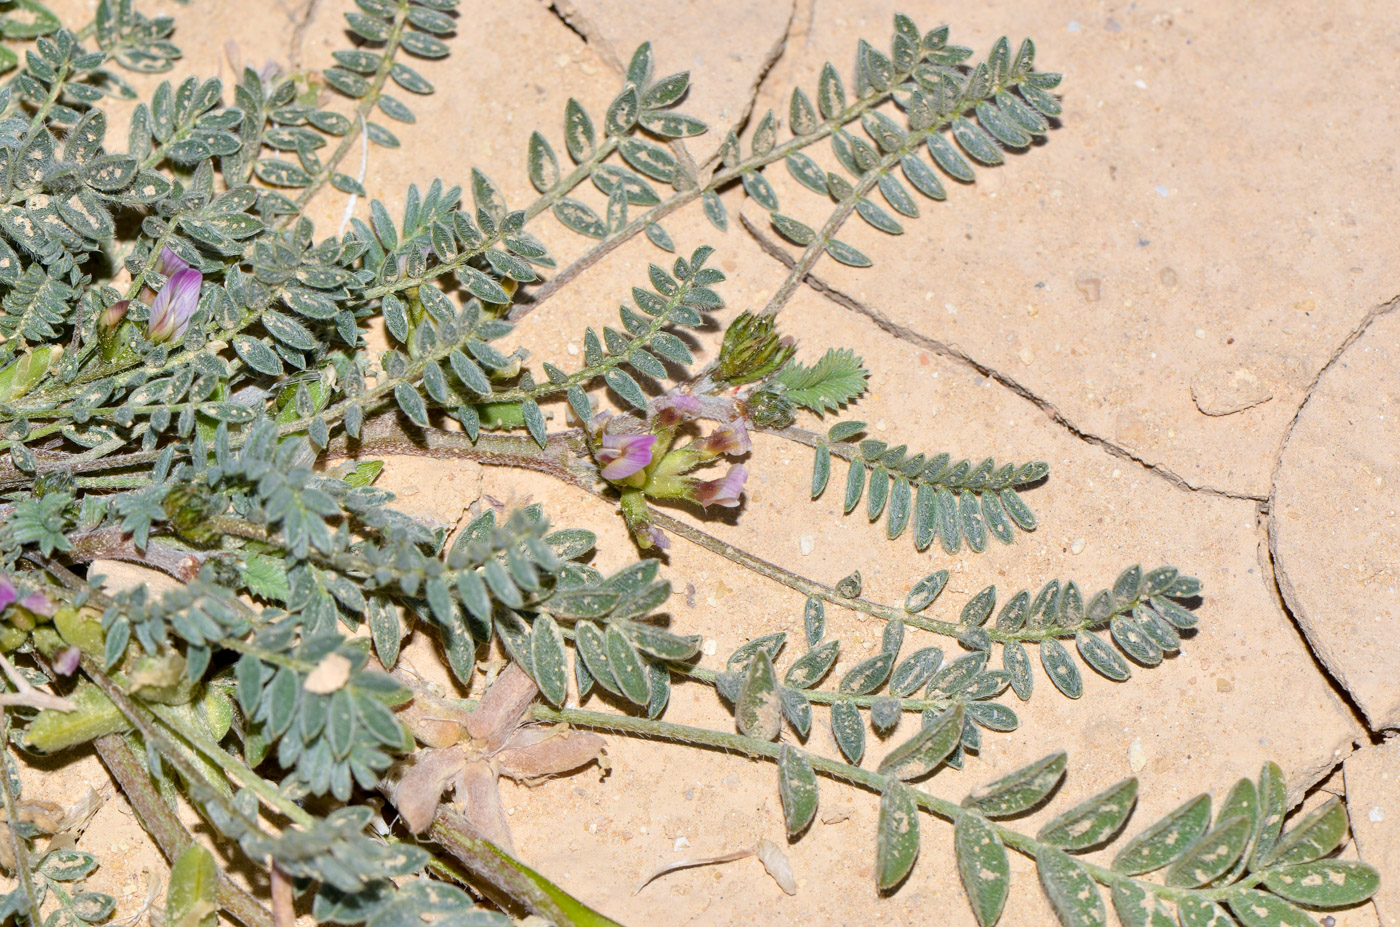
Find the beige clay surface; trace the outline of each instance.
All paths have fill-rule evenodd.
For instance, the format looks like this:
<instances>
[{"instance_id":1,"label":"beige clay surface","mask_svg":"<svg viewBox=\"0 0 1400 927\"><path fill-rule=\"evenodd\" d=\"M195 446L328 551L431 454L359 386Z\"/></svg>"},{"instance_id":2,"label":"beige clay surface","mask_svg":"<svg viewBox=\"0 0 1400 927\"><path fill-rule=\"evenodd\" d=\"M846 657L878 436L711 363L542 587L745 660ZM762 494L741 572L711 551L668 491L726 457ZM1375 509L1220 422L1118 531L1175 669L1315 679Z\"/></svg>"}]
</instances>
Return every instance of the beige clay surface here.
<instances>
[{"instance_id":1,"label":"beige clay surface","mask_svg":"<svg viewBox=\"0 0 1400 927\"><path fill-rule=\"evenodd\" d=\"M1174 658L1119 685L1086 671L1083 699L1063 699L1039 672L1018 732L988 735L963 772L942 771L921 787L950 798L1057 748L1069 750L1071 771L1057 809L1131 774L1143 781L1131 834L1201 789L1224 790L1271 758L1283 765L1293 804L1345 763L1326 784L1351 802L1359 852L1393 880L1376 904L1333 913L1337 925L1373 925L1396 916L1400 829L1395 743L1378 745L1399 722L1400 634L1395 629L1397 318L1379 311L1400 290L1400 158L1385 140L1400 137L1400 112L1386 103L1400 86L1400 22L1387 2L1295 3L1230 11L1224 4L990 3L936 9L876 0L699 3L464 1L451 57L420 68L439 92L414 101L418 125L395 127L405 147L369 150L364 186L397 213L408 183L465 183L475 165L519 204L533 195L523 167L528 133L539 127L561 152L562 107L571 95L600 114L635 43L652 40L659 73L690 69L696 114L721 127L786 106L795 81L812 91L824 60L849 72L858 36L885 44L896 8L928 27L951 15L954 40L983 52L999 34L1035 37L1042 68L1065 71L1063 124L1045 142L960 186L891 238L852 219L841 236L876 258L876 268L857 271L824 259L779 318L809 361L833 344L855 348L874 370L869 393L850 414L870 423L872 437L980 459L1049 461L1050 481L1026 494L1041 527L979 555L924 552L840 508L841 465L821 499L809 501L810 451L771 437L755 440L747 504L736 518L704 520L715 535L825 583L861 569L867 597L896 603L921 575L945 567L953 577L933 616L951 619L969 595L994 582L1003 596L1059 576L1098 590L1130 563L1175 565L1205 582L1200 629ZM623 924L974 924L955 878L948 826L926 818L921 862L900 892L881 898L873 885L875 798L823 781L820 818L801 842L786 843L773 767L732 756L610 737L610 774L593 769L532 788L502 785L518 849L532 866ZM231 73L229 59L323 67L344 44L341 0L147 3L178 16L185 58L171 75ZM604 571L636 556L610 506L542 477L419 458L389 458L381 481L409 512L451 525L490 501L542 500L555 524L595 527ZM678 590L670 609L676 629L705 635L708 667L748 639L782 629L800 643L802 598L679 540L662 568ZM660 252L638 238L526 317L517 332L533 358L575 367L584 327L606 323ZM766 214L729 191L730 231L721 235L693 207L663 223L681 250L712 243L727 305L715 321L764 304L787 271L738 221L740 213L771 241ZM161 859L119 797L104 806L84 839L109 852L90 886L119 896L118 919L138 912ZM785 847L799 888L786 896L753 859L670 874L634 894L644 875L682 855L707 856L752 846L765 837ZM111 789L93 757L68 767L30 769L33 792L69 799L87 787ZM1053 924L1029 861L1013 855L1014 890L1003 924ZM831 608L828 633L843 640L842 671L878 648L883 623ZM730 717L709 688L678 685L667 718L724 727ZM787 214L819 223L823 207L778 168L768 172ZM416 633L403 661L426 677L450 685L430 639ZM582 253L581 240L546 219L536 229L563 264ZM317 202L313 216L333 232L347 204L337 193ZM914 728L909 718L889 741L871 740L869 765ZM821 711L808 746L836 755ZM707 134L689 145L700 162L720 139ZM82 17L91 0L54 3Z\"/></svg>"}]
</instances>

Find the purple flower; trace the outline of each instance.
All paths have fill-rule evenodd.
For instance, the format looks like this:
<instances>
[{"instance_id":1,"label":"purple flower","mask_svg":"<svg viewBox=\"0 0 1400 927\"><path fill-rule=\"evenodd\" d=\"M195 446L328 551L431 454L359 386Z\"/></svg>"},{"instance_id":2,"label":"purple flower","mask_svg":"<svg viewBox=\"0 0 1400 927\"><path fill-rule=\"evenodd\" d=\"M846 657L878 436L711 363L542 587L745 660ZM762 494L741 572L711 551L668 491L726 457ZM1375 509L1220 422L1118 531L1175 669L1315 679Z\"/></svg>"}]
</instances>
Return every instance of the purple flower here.
<instances>
[{"instance_id":1,"label":"purple flower","mask_svg":"<svg viewBox=\"0 0 1400 927\"><path fill-rule=\"evenodd\" d=\"M152 305L148 328L148 338L157 343L173 340L179 341L183 337L198 306L202 277L199 271L187 267L177 271L170 277Z\"/></svg>"},{"instance_id":2,"label":"purple flower","mask_svg":"<svg viewBox=\"0 0 1400 927\"><path fill-rule=\"evenodd\" d=\"M5 573L0 573L0 611L2 611L11 604L17 600L17 592L10 578Z\"/></svg>"},{"instance_id":3,"label":"purple flower","mask_svg":"<svg viewBox=\"0 0 1400 927\"><path fill-rule=\"evenodd\" d=\"M35 592L24 597L19 603L24 608L36 615L51 617L54 613L54 607L48 598L43 593Z\"/></svg>"},{"instance_id":4,"label":"purple flower","mask_svg":"<svg viewBox=\"0 0 1400 927\"><path fill-rule=\"evenodd\" d=\"M162 277L170 278L180 271L189 269L190 265L176 254L173 250L166 246L158 257L155 269Z\"/></svg>"},{"instance_id":5,"label":"purple flower","mask_svg":"<svg viewBox=\"0 0 1400 927\"><path fill-rule=\"evenodd\" d=\"M673 428L682 422L695 419L702 414L702 405L699 399L692 395L673 390L651 402L651 412L658 425L663 428Z\"/></svg>"},{"instance_id":6,"label":"purple flower","mask_svg":"<svg viewBox=\"0 0 1400 927\"><path fill-rule=\"evenodd\" d=\"M663 530L655 526L651 526L646 530L653 546L658 549L665 550L669 550L671 546L669 539Z\"/></svg>"},{"instance_id":7,"label":"purple flower","mask_svg":"<svg viewBox=\"0 0 1400 927\"><path fill-rule=\"evenodd\" d=\"M52 665L56 672L63 676L69 676L78 669L81 657L81 651L75 646L70 646L56 653Z\"/></svg>"},{"instance_id":8,"label":"purple flower","mask_svg":"<svg viewBox=\"0 0 1400 927\"><path fill-rule=\"evenodd\" d=\"M651 462L653 449L657 438L650 434L605 434L602 439L602 445L595 453L596 460L602 465L601 476L608 481L616 482L634 475L647 467Z\"/></svg>"},{"instance_id":9,"label":"purple flower","mask_svg":"<svg viewBox=\"0 0 1400 927\"><path fill-rule=\"evenodd\" d=\"M98 324L101 329L109 332L115 330L127 314L130 304L130 300L120 300L104 310L99 317Z\"/></svg>"},{"instance_id":10,"label":"purple flower","mask_svg":"<svg viewBox=\"0 0 1400 927\"><path fill-rule=\"evenodd\" d=\"M739 505L747 474L746 468L740 464L731 467L727 474L720 479L696 482L693 487L693 501L697 502L703 507L708 508L711 504L733 509Z\"/></svg>"},{"instance_id":11,"label":"purple flower","mask_svg":"<svg viewBox=\"0 0 1400 927\"><path fill-rule=\"evenodd\" d=\"M740 456L751 451L751 443L747 429L739 418L719 426L702 440L702 448L705 453L714 456L722 455Z\"/></svg>"}]
</instances>

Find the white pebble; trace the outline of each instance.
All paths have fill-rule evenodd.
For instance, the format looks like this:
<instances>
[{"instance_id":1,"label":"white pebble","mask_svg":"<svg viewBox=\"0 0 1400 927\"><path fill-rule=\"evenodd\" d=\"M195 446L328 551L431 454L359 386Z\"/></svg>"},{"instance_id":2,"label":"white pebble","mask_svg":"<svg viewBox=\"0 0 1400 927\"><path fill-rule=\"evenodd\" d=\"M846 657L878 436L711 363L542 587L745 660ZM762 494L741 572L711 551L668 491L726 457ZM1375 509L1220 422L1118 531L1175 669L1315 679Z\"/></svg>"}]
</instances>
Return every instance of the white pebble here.
<instances>
[{"instance_id":1,"label":"white pebble","mask_svg":"<svg viewBox=\"0 0 1400 927\"><path fill-rule=\"evenodd\" d=\"M1380 823L1384 821L1386 816L1383 810L1379 805L1374 805L1368 814L1368 819L1373 823Z\"/></svg>"},{"instance_id":2,"label":"white pebble","mask_svg":"<svg viewBox=\"0 0 1400 927\"><path fill-rule=\"evenodd\" d=\"M1206 337L1206 333L1204 329L1198 328L1194 332L1195 337L1199 339L1203 339Z\"/></svg>"},{"instance_id":3,"label":"white pebble","mask_svg":"<svg viewBox=\"0 0 1400 927\"><path fill-rule=\"evenodd\" d=\"M1085 547L1086 543L1085 538L1077 538L1072 541L1070 548L1070 552L1075 555L1081 554Z\"/></svg>"},{"instance_id":4,"label":"white pebble","mask_svg":"<svg viewBox=\"0 0 1400 927\"><path fill-rule=\"evenodd\" d=\"M687 838L683 835L676 838L673 845L673 852L678 852L682 849L690 847L691 845Z\"/></svg>"},{"instance_id":5,"label":"white pebble","mask_svg":"<svg viewBox=\"0 0 1400 927\"><path fill-rule=\"evenodd\" d=\"M579 354L579 349L577 345L570 341L566 346L567 353L572 356Z\"/></svg>"},{"instance_id":6,"label":"white pebble","mask_svg":"<svg viewBox=\"0 0 1400 927\"><path fill-rule=\"evenodd\" d=\"M704 654L713 656L717 651L717 642L713 639L706 639L702 645L702 650Z\"/></svg>"},{"instance_id":7,"label":"white pebble","mask_svg":"<svg viewBox=\"0 0 1400 927\"><path fill-rule=\"evenodd\" d=\"M1129 764L1132 772L1138 773L1145 767L1147 760L1146 752L1140 739L1136 739L1130 744L1128 755Z\"/></svg>"},{"instance_id":8,"label":"white pebble","mask_svg":"<svg viewBox=\"0 0 1400 927\"><path fill-rule=\"evenodd\" d=\"M801 552L804 556L812 553L814 549L814 538L809 535L802 535L799 540L799 544Z\"/></svg>"}]
</instances>

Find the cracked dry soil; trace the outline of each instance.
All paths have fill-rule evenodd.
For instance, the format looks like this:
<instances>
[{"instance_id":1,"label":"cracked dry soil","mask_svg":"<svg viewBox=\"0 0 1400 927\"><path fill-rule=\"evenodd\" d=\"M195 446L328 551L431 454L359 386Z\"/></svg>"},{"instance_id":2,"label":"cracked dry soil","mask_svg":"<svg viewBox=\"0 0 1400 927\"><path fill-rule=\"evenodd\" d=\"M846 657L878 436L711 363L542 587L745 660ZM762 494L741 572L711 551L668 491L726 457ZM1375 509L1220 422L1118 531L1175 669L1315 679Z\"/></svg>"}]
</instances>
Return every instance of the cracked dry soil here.
<instances>
[{"instance_id":1,"label":"cracked dry soil","mask_svg":"<svg viewBox=\"0 0 1400 927\"><path fill-rule=\"evenodd\" d=\"M1338 925L1400 925L1400 686L1400 600L1396 593L1399 380L1396 369L1400 159L1371 140L1400 137L1400 111L1368 102L1400 87L1400 22L1384 0L1293 2L1264 9L1143 3L991 2L951 11L876 0L675 0L464 0L452 56L423 69L440 91L419 101L402 151L371 150L364 185L396 212L408 183L461 182L476 165L516 199L526 196L525 144L535 127L555 139L568 97L601 111L635 42L652 40L660 69L692 71L691 110L715 126L743 127L770 107L784 115L794 82L810 89L824 60L848 70L858 36L885 42L896 9L925 25L951 14L954 40L984 51L999 34L1034 36L1043 68L1065 71L1063 124L1038 145L932 203L895 238L851 222L845 237L878 261L869 271L822 261L782 315L809 361L830 345L850 345L873 364L872 390L855 411L880 438L967 456L1049 460L1051 479L1028 495L1041 527L983 555L920 553L857 516L842 517L836 492L808 499L808 452L768 437L755 440L750 497L739 520L708 526L725 539L827 583L860 568L870 597L894 602L930 569L949 568L953 603L992 582L1009 592L1059 575L1102 586L1128 563L1172 563L1206 582L1201 629L1177 657L1120 685L1087 674L1085 696L1074 704L1041 686L1014 734L992 736L964 773L937 776L927 787L950 798L1058 747L1071 753L1066 802L1136 773L1143 788L1130 833L1204 787L1220 791L1270 757L1283 764L1293 803L1306 808L1330 791L1347 798L1359 853L1391 877L1373 903L1333 914ZM502 785L519 852L536 868L623 924L869 924L973 921L955 879L948 832L930 821L919 866L898 894L879 898L872 875L875 799L823 782L821 817L800 843L786 845L772 768L733 757L610 737L611 774L593 771L530 788ZM172 76L231 74L231 61L324 67L343 44L340 0L151 3L176 16L185 57ZM480 498L545 500L556 523L601 525L599 568L617 567L630 555L626 535L604 505L536 474L497 472L458 462L391 458L382 481L410 512L452 521ZM676 624L714 641L720 656L757 634L801 630L801 598L760 583L724 560L679 542L666 568L677 584ZM568 295L537 289L518 330L534 358L568 358L570 346L643 276L655 249L639 238L577 269ZM730 312L763 305L794 258L758 209L729 192L730 231L720 235L691 206L664 222L680 248L714 244ZM161 858L118 797L101 809L86 839L107 850L91 886L118 896L118 919L139 912ZM799 887L785 896L754 859L669 874L633 895L641 876L682 855L717 855L767 839L784 844ZM26 771L36 797L62 798L111 785L90 756L71 766ZM1007 924L1053 924L1029 863L1015 856ZM832 609L829 632L843 640L843 668L879 644L880 623ZM728 716L710 691L680 685L668 715L679 722L720 723ZM780 171L768 172L787 213L810 224L824 209ZM404 661L427 678L449 683L429 641L409 640ZM541 233L566 268L583 253L577 238L544 224ZM315 204L316 223L335 228L347 204L337 196ZM723 136L711 133L690 147L702 164ZM90 16L93 0L62 0L55 8ZM810 745L834 753L828 732L815 730ZM1365 69L1350 66L1356 47L1372 49Z\"/></svg>"}]
</instances>

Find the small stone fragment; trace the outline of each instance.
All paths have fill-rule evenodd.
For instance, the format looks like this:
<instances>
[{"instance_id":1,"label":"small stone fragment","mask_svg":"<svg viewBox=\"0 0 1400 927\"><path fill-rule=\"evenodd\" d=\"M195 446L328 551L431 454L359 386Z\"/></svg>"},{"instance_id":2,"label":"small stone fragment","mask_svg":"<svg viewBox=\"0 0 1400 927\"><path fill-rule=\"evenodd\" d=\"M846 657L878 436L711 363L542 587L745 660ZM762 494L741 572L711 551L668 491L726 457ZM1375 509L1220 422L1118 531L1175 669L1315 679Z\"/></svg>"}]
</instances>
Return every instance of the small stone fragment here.
<instances>
[{"instance_id":1,"label":"small stone fragment","mask_svg":"<svg viewBox=\"0 0 1400 927\"><path fill-rule=\"evenodd\" d=\"M1075 555L1082 553L1086 545L1086 540L1081 537L1073 540L1070 546L1070 552Z\"/></svg>"},{"instance_id":2,"label":"small stone fragment","mask_svg":"<svg viewBox=\"0 0 1400 927\"><path fill-rule=\"evenodd\" d=\"M1076 277L1074 284L1076 288L1084 297L1087 302L1096 302L1100 300L1102 295L1102 279L1095 274L1083 273Z\"/></svg>"},{"instance_id":3,"label":"small stone fragment","mask_svg":"<svg viewBox=\"0 0 1400 927\"><path fill-rule=\"evenodd\" d=\"M1131 744L1129 748L1128 756L1130 768L1135 774L1141 771L1145 766L1147 761L1146 751L1140 739L1135 739Z\"/></svg>"},{"instance_id":4,"label":"small stone fragment","mask_svg":"<svg viewBox=\"0 0 1400 927\"><path fill-rule=\"evenodd\" d=\"M1190 387L1193 399L1200 412L1208 416L1217 417L1236 413L1268 401L1273 397L1267 385L1256 373L1247 367L1222 364L1214 364L1200 369L1192 379Z\"/></svg>"},{"instance_id":5,"label":"small stone fragment","mask_svg":"<svg viewBox=\"0 0 1400 927\"><path fill-rule=\"evenodd\" d=\"M804 556L812 553L814 549L814 538L809 535L802 535L799 540L799 544L801 552Z\"/></svg>"}]
</instances>

